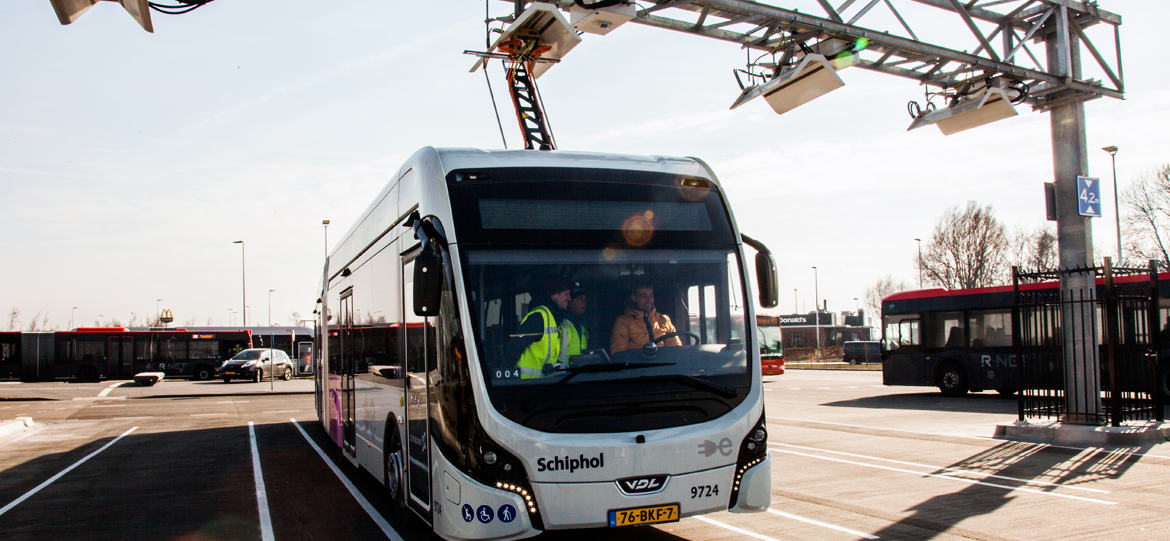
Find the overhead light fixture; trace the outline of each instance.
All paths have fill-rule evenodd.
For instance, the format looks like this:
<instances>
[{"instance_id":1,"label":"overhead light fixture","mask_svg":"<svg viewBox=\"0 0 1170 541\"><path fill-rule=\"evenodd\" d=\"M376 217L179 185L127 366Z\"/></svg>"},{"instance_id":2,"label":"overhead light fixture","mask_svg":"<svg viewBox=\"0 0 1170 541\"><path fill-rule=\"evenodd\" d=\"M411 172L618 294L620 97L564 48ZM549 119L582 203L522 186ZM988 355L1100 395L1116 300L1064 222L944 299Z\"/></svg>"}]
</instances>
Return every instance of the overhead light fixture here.
<instances>
[{"instance_id":1,"label":"overhead light fixture","mask_svg":"<svg viewBox=\"0 0 1170 541\"><path fill-rule=\"evenodd\" d=\"M549 47L548 51L541 54L540 58L552 61L550 62L536 62L531 71L531 77L538 78L582 41L573 28L554 5L543 3L532 3L500 36L487 51L485 55L480 57L470 71L474 72L483 67L502 43L519 39L523 36L536 34L539 38L540 45Z\"/></svg>"},{"instance_id":2,"label":"overhead light fixture","mask_svg":"<svg viewBox=\"0 0 1170 541\"><path fill-rule=\"evenodd\" d=\"M777 114L783 114L803 104L844 86L843 82L824 56L820 54L806 54L796 66L781 71L777 76L760 86L746 88L730 109L734 109L753 99L762 96Z\"/></svg>"},{"instance_id":3,"label":"overhead light fixture","mask_svg":"<svg viewBox=\"0 0 1170 541\"><path fill-rule=\"evenodd\" d=\"M632 4L621 4L598 8L588 8L575 4L569 8L570 18L570 23L575 30L582 32L600 35L605 35L625 23L633 19L636 14L636 6Z\"/></svg>"},{"instance_id":4,"label":"overhead light fixture","mask_svg":"<svg viewBox=\"0 0 1170 541\"><path fill-rule=\"evenodd\" d=\"M934 124L945 135L951 135L966 130L1018 115L1006 91L999 87L990 87L973 96L959 99L953 106L923 113L915 118L907 131Z\"/></svg>"},{"instance_id":5,"label":"overhead light fixture","mask_svg":"<svg viewBox=\"0 0 1170 541\"><path fill-rule=\"evenodd\" d=\"M62 25L68 25L75 21L95 4L99 0L49 0ZM153 29L148 2L147 0L109 0L119 3L140 25L145 30L153 33Z\"/></svg>"}]
</instances>

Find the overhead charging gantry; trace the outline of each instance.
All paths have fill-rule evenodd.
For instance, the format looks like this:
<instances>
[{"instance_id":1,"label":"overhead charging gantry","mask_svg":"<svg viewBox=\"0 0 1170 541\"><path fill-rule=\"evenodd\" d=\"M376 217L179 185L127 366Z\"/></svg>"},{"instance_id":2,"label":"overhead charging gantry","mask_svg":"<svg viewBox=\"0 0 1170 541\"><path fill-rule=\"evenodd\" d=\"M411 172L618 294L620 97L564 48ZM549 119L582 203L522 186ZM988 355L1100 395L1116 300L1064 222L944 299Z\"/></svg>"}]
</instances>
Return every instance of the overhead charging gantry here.
<instances>
[{"instance_id":1,"label":"overhead charging gantry","mask_svg":"<svg viewBox=\"0 0 1170 541\"><path fill-rule=\"evenodd\" d=\"M496 59L504 62L508 87L526 149L554 150L556 146L536 83L537 79L581 41L572 27L552 4L536 3L526 8L485 52L469 51L464 53L480 57L471 70L486 69L489 60Z\"/></svg>"}]
</instances>

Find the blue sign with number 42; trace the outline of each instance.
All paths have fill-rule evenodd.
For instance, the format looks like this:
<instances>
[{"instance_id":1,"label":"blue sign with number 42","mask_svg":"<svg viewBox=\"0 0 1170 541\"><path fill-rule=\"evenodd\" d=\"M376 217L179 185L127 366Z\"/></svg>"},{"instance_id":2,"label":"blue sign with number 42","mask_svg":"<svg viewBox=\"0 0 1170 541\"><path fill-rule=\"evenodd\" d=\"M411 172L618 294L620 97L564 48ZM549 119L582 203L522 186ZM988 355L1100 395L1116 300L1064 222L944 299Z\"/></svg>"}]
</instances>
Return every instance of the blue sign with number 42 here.
<instances>
[{"instance_id":1,"label":"blue sign with number 42","mask_svg":"<svg viewBox=\"0 0 1170 541\"><path fill-rule=\"evenodd\" d=\"M1101 217L1100 181L1096 178L1083 176L1077 176L1078 210L1079 215L1087 217Z\"/></svg>"}]
</instances>

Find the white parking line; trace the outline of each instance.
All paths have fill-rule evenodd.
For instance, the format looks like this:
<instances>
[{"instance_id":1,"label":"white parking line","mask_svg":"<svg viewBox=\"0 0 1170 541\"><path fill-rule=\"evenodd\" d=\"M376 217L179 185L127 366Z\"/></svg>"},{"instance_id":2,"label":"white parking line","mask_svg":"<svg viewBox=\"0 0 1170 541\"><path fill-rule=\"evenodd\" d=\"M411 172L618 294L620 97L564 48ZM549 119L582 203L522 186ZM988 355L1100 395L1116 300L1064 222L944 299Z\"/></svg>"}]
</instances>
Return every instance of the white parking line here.
<instances>
[{"instance_id":1,"label":"white parking line","mask_svg":"<svg viewBox=\"0 0 1170 541\"><path fill-rule=\"evenodd\" d=\"M1070 499L1108 505L1115 505L1119 502L1114 502L1039 490L984 482L941 474L936 474L878 465L821 456L769 447L772 451L824 460L909 474L926 477L931 477L1003 489L1010 491L1017 491Z\"/></svg>"},{"instance_id":2,"label":"white parking line","mask_svg":"<svg viewBox=\"0 0 1170 541\"><path fill-rule=\"evenodd\" d=\"M1062 484L1000 475L948 467L922 464L844 452L780 443L772 443L778 445L811 451L822 452L899 464L903 465L935 469L986 477L1008 480L1030 484L1057 487L1106 494L1111 491Z\"/></svg>"},{"instance_id":3,"label":"white parking line","mask_svg":"<svg viewBox=\"0 0 1170 541\"><path fill-rule=\"evenodd\" d=\"M26 493L17 499L0 509L0 515L2 515L63 476L91 458L105 450L116 443L121 439L139 428L136 426L131 428L105 445L52 477Z\"/></svg>"},{"instance_id":4,"label":"white parking line","mask_svg":"<svg viewBox=\"0 0 1170 541\"><path fill-rule=\"evenodd\" d=\"M898 432L933 436L956 437L983 440L994 440L994 438L978 436L968 436L936 433L888 428L860 425L832 422L802 419L778 417L769 416L768 419L782 420L839 426L858 428L881 431Z\"/></svg>"},{"instance_id":5,"label":"white parking line","mask_svg":"<svg viewBox=\"0 0 1170 541\"><path fill-rule=\"evenodd\" d=\"M106 397L114 388L130 383L127 381L121 381L123 382L118 382L110 385L96 396L100 397Z\"/></svg>"},{"instance_id":6,"label":"white parking line","mask_svg":"<svg viewBox=\"0 0 1170 541\"><path fill-rule=\"evenodd\" d=\"M867 539L880 539L880 537L869 534L834 525L799 516L769 508L767 511L774 514L811 524L839 531Z\"/></svg>"},{"instance_id":7,"label":"white parking line","mask_svg":"<svg viewBox=\"0 0 1170 541\"><path fill-rule=\"evenodd\" d=\"M777 539L752 532L736 527L702 516L694 516L693 518L737 533L765 541L778 541Z\"/></svg>"},{"instance_id":8,"label":"white parking line","mask_svg":"<svg viewBox=\"0 0 1170 541\"><path fill-rule=\"evenodd\" d=\"M273 531L271 517L268 505L266 491L262 473L253 421L248 422L250 441L252 462L254 473L254 479L259 512L259 517L262 541L274 541L275 537Z\"/></svg>"},{"instance_id":9,"label":"white parking line","mask_svg":"<svg viewBox=\"0 0 1170 541\"><path fill-rule=\"evenodd\" d=\"M360 505L381 529L386 537L392 541L403 541L402 537L397 533L381 515L343 474L310 437L297 423L296 419L289 418L293 425L342 483Z\"/></svg>"}]
</instances>

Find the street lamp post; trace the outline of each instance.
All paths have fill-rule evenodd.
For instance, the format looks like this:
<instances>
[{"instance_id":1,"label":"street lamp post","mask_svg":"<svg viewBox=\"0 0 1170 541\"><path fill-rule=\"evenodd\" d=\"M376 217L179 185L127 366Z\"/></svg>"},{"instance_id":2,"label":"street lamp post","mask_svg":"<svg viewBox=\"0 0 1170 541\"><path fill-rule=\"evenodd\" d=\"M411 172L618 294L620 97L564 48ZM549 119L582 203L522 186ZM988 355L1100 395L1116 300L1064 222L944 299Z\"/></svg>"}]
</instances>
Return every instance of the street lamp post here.
<instances>
[{"instance_id":1,"label":"street lamp post","mask_svg":"<svg viewBox=\"0 0 1170 541\"><path fill-rule=\"evenodd\" d=\"M164 299L157 299L156 302L156 320L155 324L157 325L160 321L161 319L159 307L159 303Z\"/></svg>"},{"instance_id":2,"label":"street lamp post","mask_svg":"<svg viewBox=\"0 0 1170 541\"><path fill-rule=\"evenodd\" d=\"M241 268L242 284L242 306L243 310L242 317L242 326L246 328L247 324L246 285L246 265L245 244L243 240L238 241L233 241L233 243L241 245L241 258L242 264Z\"/></svg>"},{"instance_id":3,"label":"street lamp post","mask_svg":"<svg viewBox=\"0 0 1170 541\"><path fill-rule=\"evenodd\" d=\"M820 359L819 354L821 345L819 327L819 317L820 307L818 273L816 266L813 266L814 274L814 300L815 322L816 344L816 351L815 355L818 363Z\"/></svg>"},{"instance_id":4,"label":"street lamp post","mask_svg":"<svg viewBox=\"0 0 1170 541\"><path fill-rule=\"evenodd\" d=\"M1117 235L1118 261L1117 265L1123 265L1122 254L1122 247L1120 227L1120 219L1116 167L1115 156L1119 149L1119 147L1110 145L1102 149L1109 153L1111 157L1113 174L1113 181L1115 205L1115 212Z\"/></svg>"},{"instance_id":5,"label":"street lamp post","mask_svg":"<svg viewBox=\"0 0 1170 541\"><path fill-rule=\"evenodd\" d=\"M326 259L328 256L328 251L327 228L330 223L330 220L323 220L322 223L324 227L325 252Z\"/></svg>"},{"instance_id":6,"label":"street lamp post","mask_svg":"<svg viewBox=\"0 0 1170 541\"><path fill-rule=\"evenodd\" d=\"M795 287L794 290L794 312L792 313L796 314L799 313L798 297L797 293L798 291Z\"/></svg>"},{"instance_id":7,"label":"street lamp post","mask_svg":"<svg viewBox=\"0 0 1170 541\"><path fill-rule=\"evenodd\" d=\"M919 289L923 289L922 268L921 240L922 239L917 238L913 239L918 243L918 270L919 278L918 283Z\"/></svg>"},{"instance_id":8,"label":"street lamp post","mask_svg":"<svg viewBox=\"0 0 1170 541\"><path fill-rule=\"evenodd\" d=\"M275 291L276 290L269 290L268 303L268 326L272 327L271 310L271 293Z\"/></svg>"}]
</instances>

